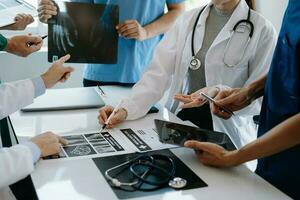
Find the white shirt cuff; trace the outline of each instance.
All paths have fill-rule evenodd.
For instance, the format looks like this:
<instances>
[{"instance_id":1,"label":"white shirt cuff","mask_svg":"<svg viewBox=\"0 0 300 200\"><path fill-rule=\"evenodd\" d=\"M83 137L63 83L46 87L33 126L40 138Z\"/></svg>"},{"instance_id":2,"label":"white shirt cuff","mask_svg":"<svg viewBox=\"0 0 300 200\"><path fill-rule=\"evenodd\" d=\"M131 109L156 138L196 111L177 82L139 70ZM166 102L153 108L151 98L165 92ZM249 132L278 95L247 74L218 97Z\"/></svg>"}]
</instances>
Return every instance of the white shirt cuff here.
<instances>
[{"instance_id":1,"label":"white shirt cuff","mask_svg":"<svg viewBox=\"0 0 300 200\"><path fill-rule=\"evenodd\" d=\"M41 152L39 148L36 144L32 143L33 142L25 141L27 142L23 142L19 145L22 145L28 147L31 151L33 159L33 163L35 164L40 158L41 154Z\"/></svg>"},{"instance_id":2,"label":"white shirt cuff","mask_svg":"<svg viewBox=\"0 0 300 200\"><path fill-rule=\"evenodd\" d=\"M35 98L45 93L46 89L43 79L41 77L37 77L30 80L33 82L35 93Z\"/></svg>"}]
</instances>

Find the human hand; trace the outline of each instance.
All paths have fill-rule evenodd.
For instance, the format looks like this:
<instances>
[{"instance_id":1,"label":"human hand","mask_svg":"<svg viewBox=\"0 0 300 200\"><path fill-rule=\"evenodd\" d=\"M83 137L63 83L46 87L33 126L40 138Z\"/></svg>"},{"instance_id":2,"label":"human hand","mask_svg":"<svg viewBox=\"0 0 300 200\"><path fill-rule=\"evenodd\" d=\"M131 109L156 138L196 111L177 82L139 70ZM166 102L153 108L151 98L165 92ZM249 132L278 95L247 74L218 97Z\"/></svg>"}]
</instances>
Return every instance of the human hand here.
<instances>
[{"instance_id":1,"label":"human hand","mask_svg":"<svg viewBox=\"0 0 300 200\"><path fill-rule=\"evenodd\" d=\"M107 128L112 128L116 125L121 123L125 121L127 117L127 110L125 108L121 108L117 110L115 114L110 120L107 126ZM99 114L98 118L99 124L105 124L107 120L112 113L114 109L114 107L110 106L105 106L99 110Z\"/></svg>"},{"instance_id":2,"label":"human hand","mask_svg":"<svg viewBox=\"0 0 300 200\"><path fill-rule=\"evenodd\" d=\"M54 86L56 83L61 82L65 82L70 76L71 72L72 72L75 70L71 67L64 67L63 65L66 61L70 59L70 55L65 55L67 56L62 57L57 61L53 63L51 67L49 68L47 72L44 73L41 77L43 80L46 87L46 88L50 88Z\"/></svg>"},{"instance_id":3,"label":"human hand","mask_svg":"<svg viewBox=\"0 0 300 200\"><path fill-rule=\"evenodd\" d=\"M67 145L68 143L68 141L57 135L51 132L46 132L31 139L32 142L38 146L41 152L41 157L44 157L57 154L60 152L60 145Z\"/></svg>"},{"instance_id":4,"label":"human hand","mask_svg":"<svg viewBox=\"0 0 300 200\"><path fill-rule=\"evenodd\" d=\"M228 151L226 150L222 147L216 144L203 142L195 141L190 140L190 141L185 142L184 146L188 148L194 149L200 162L204 164L205 165L216 167L223 167L221 168L228 167L232 167L238 165L242 163L239 163L237 151Z\"/></svg>"},{"instance_id":5,"label":"human hand","mask_svg":"<svg viewBox=\"0 0 300 200\"><path fill-rule=\"evenodd\" d=\"M38 11L39 20L44 23L47 23L49 19L53 16L57 15L57 8L55 3L51 0L40 0L39 3L37 11Z\"/></svg>"},{"instance_id":6,"label":"human hand","mask_svg":"<svg viewBox=\"0 0 300 200\"><path fill-rule=\"evenodd\" d=\"M219 108L222 106L232 111L237 111L242 109L246 107L251 104L252 100L249 94L249 90L246 88L237 88L235 89L225 90L218 93L216 97L214 98L216 102L217 103L209 105L211 106L212 113L223 119L228 119L233 115L231 114L223 111Z\"/></svg>"},{"instance_id":7,"label":"human hand","mask_svg":"<svg viewBox=\"0 0 300 200\"><path fill-rule=\"evenodd\" d=\"M189 95L178 94L174 96L174 99L184 103L181 107L183 109L190 108L199 107L205 104L208 101L199 93L204 93L208 95L213 98L219 93L220 89L216 87L205 87Z\"/></svg>"},{"instance_id":8,"label":"human hand","mask_svg":"<svg viewBox=\"0 0 300 200\"><path fill-rule=\"evenodd\" d=\"M15 30L13 31L20 30L24 30L27 26L33 22L34 22L34 18L30 15L26 14L17 14L14 20L16 21L13 24L2 27L0 28L3 30Z\"/></svg>"},{"instance_id":9,"label":"human hand","mask_svg":"<svg viewBox=\"0 0 300 200\"><path fill-rule=\"evenodd\" d=\"M143 27L135 20L128 20L124 22L117 25L116 28L117 30L119 35L122 36L127 39L135 39L141 41L143 41L147 39L148 38L148 34L147 30Z\"/></svg>"},{"instance_id":10,"label":"human hand","mask_svg":"<svg viewBox=\"0 0 300 200\"><path fill-rule=\"evenodd\" d=\"M36 52L36 51L40 50L43 44L43 41L41 37L34 36L28 35L23 35L21 36L15 36L9 39L8 40L7 47L4 49L9 53L11 53L22 57L26 57L32 53ZM32 45L27 45L30 43Z\"/></svg>"}]
</instances>

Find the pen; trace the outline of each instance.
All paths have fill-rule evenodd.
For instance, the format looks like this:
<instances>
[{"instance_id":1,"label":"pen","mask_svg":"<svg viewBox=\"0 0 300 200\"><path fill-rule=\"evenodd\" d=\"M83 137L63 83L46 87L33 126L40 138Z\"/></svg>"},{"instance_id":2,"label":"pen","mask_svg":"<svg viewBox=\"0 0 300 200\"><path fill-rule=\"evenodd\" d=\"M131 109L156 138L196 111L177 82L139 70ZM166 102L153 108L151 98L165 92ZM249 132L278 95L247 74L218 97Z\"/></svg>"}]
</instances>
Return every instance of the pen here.
<instances>
[{"instance_id":1,"label":"pen","mask_svg":"<svg viewBox=\"0 0 300 200\"><path fill-rule=\"evenodd\" d=\"M102 88L101 89L100 85L97 86L100 91L102 95L106 95Z\"/></svg>"},{"instance_id":2,"label":"pen","mask_svg":"<svg viewBox=\"0 0 300 200\"><path fill-rule=\"evenodd\" d=\"M229 114L234 115L234 113L229 109L223 106L218 105L214 99L204 93L200 92L202 93L199 94L209 101L213 103L219 107L220 107L221 110Z\"/></svg>"},{"instance_id":3,"label":"pen","mask_svg":"<svg viewBox=\"0 0 300 200\"><path fill-rule=\"evenodd\" d=\"M28 42L27 45L27 47L29 47L35 44L36 43L30 42ZM42 39L43 40L49 36L47 35L45 35L41 37Z\"/></svg>"},{"instance_id":4,"label":"pen","mask_svg":"<svg viewBox=\"0 0 300 200\"><path fill-rule=\"evenodd\" d=\"M120 106L121 106L122 102L122 100L114 109L110 116L108 118L105 123L102 127L100 131L101 134L102 132L105 128L106 128L110 121L118 111Z\"/></svg>"}]
</instances>

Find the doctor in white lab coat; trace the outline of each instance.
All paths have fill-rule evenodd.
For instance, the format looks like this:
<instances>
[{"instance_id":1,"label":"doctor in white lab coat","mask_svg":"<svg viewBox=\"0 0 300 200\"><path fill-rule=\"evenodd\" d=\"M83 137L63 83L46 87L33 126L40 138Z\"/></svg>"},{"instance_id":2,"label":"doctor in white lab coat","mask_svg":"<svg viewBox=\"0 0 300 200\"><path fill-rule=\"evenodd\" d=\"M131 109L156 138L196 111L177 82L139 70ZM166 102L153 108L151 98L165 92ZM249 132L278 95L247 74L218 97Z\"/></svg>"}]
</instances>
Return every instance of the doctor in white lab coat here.
<instances>
[{"instance_id":1,"label":"doctor in white lab coat","mask_svg":"<svg viewBox=\"0 0 300 200\"><path fill-rule=\"evenodd\" d=\"M154 54L153 60L148 69L143 75L140 81L134 86L130 98L123 100L119 110L111 120L108 127L111 127L125 120L134 120L146 115L151 106L161 99L165 92L169 90L169 97L166 106L172 113L178 113L181 109L178 101L174 100L174 96L180 93L187 94L189 85L188 76L189 64L192 58L191 45L193 26L202 7L186 13L178 19L172 29L165 35L163 39L157 47ZM226 66L223 60L226 47L230 38L233 28L240 20L247 19L249 8L245 0L212 0L212 3L205 7L201 15L195 31L195 51L201 48L205 33L206 21L213 4L232 3L236 2L236 6L229 20L219 33L206 53L205 62L205 70L206 86L210 88L217 88L221 90L228 88L243 87L264 75L268 72L277 39L275 30L271 23L258 13L252 10L250 19L254 26L254 32L249 44L246 48L244 54L240 54L241 51L229 58L235 59L242 55L242 59L233 67ZM253 115L259 114L262 101L258 100L249 107L239 112L228 121L212 116L214 130L227 133L231 138L237 147L241 147L252 140L256 138L256 127L252 119ZM113 108L110 105L100 109L99 122L103 124L111 113ZM240 43L236 42L234 50L241 48Z\"/></svg>"},{"instance_id":2,"label":"doctor in white lab coat","mask_svg":"<svg viewBox=\"0 0 300 200\"><path fill-rule=\"evenodd\" d=\"M5 200L16 199L8 186L28 176L33 171L35 163L42 157L58 153L60 149L58 145L68 143L64 139L50 132L48 132L33 138L29 141L7 148L2 148L2 141L0 136L0 199ZM34 98L44 93L46 88L49 88L53 86L58 82L62 82L66 81L73 70L71 67L63 67L64 62L68 60L70 56L68 55L55 62L48 71L39 77L15 82L0 84L0 120L29 104L33 103ZM16 40L19 41L18 45L22 46L26 46L27 42L27 39L31 40L33 36L17 36ZM14 54L19 55L29 55L25 52L32 51L31 47L26 50L22 47L14 48ZM14 40L9 40L7 45L12 46L9 42L14 42ZM41 45L34 47L38 50Z\"/></svg>"}]
</instances>

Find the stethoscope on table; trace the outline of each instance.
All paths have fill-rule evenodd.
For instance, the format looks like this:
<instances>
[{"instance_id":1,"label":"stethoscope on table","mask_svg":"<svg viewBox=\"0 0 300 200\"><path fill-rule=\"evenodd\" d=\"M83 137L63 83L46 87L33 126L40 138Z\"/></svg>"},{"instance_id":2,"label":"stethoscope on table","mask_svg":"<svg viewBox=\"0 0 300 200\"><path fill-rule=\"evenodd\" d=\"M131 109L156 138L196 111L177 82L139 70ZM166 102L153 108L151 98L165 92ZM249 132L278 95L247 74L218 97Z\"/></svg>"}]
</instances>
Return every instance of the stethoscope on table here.
<instances>
[{"instance_id":1,"label":"stethoscope on table","mask_svg":"<svg viewBox=\"0 0 300 200\"><path fill-rule=\"evenodd\" d=\"M163 155L156 154L154 155L141 155L106 170L105 175L111 186L127 191L134 191L138 190L143 191L153 191L159 189L163 187L168 186L175 189L179 189L183 188L187 185L187 181L184 179L179 177L175 177L176 167L174 161L171 157ZM122 182L115 176L110 175L115 171L117 175L121 174L124 170L128 170L129 169L133 179L127 182ZM159 162L163 162L163 163L168 165L168 167L164 166L159 166ZM143 183L152 187L142 188Z\"/></svg>"},{"instance_id":2,"label":"stethoscope on table","mask_svg":"<svg viewBox=\"0 0 300 200\"><path fill-rule=\"evenodd\" d=\"M192 38L191 50L192 54L192 58L190 62L190 69L194 70L198 70L201 66L201 61L197 58L195 53L194 42L196 29L202 13L206 7L206 5L199 13L193 27ZM249 37L246 46L247 47L253 35L254 31L254 25L251 21L251 9L249 8L247 19L244 19L237 22L234 27L230 38L231 38L228 42L225 51L228 51L229 44L234 34L238 29L238 27L244 23L249 25L250 27ZM223 61L226 66L230 67L234 67L234 65L226 63L225 58L225 54L224 52L224 57Z\"/></svg>"}]
</instances>

